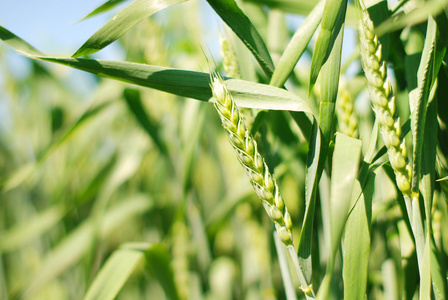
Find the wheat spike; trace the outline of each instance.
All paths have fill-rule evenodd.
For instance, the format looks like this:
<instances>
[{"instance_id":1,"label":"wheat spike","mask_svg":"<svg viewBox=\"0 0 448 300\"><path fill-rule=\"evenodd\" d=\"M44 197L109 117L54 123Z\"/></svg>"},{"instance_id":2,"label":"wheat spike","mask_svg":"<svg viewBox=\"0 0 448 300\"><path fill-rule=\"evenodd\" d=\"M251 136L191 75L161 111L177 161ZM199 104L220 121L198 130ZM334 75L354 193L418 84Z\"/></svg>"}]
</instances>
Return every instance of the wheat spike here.
<instances>
[{"instance_id":1,"label":"wheat spike","mask_svg":"<svg viewBox=\"0 0 448 300\"><path fill-rule=\"evenodd\" d=\"M357 135L357 131L358 119L354 110L354 103L353 98L350 92L348 91L346 83L341 79L338 94L338 99L336 105L336 110L338 118L338 123L341 133L342 133L348 136L356 138L358 134Z\"/></svg>"},{"instance_id":2,"label":"wheat spike","mask_svg":"<svg viewBox=\"0 0 448 300\"><path fill-rule=\"evenodd\" d=\"M367 11L363 10L361 19L359 23L360 52L361 54L362 64L367 80L369 92L372 99L374 112L381 126L381 133L383 141L388 150L389 160L396 176L397 185L400 190L405 196L409 196L411 192L411 186L410 186L412 169L407 156L407 152L404 138L401 137L401 127L399 118L395 116L395 98L393 94L390 82L387 77L386 63L382 58L382 47L374 33L374 26Z\"/></svg>"},{"instance_id":3,"label":"wheat spike","mask_svg":"<svg viewBox=\"0 0 448 300\"><path fill-rule=\"evenodd\" d=\"M244 168L255 191L261 200L264 207L268 215L275 225L277 231L282 242L287 246L292 245L293 240L291 231L292 225L291 218L280 194L279 189L266 164L263 158L258 151L256 142L250 134L242 117L237 107L222 78L217 75L213 76L211 86L216 109L218 111L223 126L227 132L231 144L235 150L239 161Z\"/></svg>"},{"instance_id":4,"label":"wheat spike","mask_svg":"<svg viewBox=\"0 0 448 300\"><path fill-rule=\"evenodd\" d=\"M241 78L240 71L239 73L239 68L235 52L233 47L230 41L224 36L225 35L220 33L220 51L223 62L223 66L227 76L235 78Z\"/></svg>"}]
</instances>

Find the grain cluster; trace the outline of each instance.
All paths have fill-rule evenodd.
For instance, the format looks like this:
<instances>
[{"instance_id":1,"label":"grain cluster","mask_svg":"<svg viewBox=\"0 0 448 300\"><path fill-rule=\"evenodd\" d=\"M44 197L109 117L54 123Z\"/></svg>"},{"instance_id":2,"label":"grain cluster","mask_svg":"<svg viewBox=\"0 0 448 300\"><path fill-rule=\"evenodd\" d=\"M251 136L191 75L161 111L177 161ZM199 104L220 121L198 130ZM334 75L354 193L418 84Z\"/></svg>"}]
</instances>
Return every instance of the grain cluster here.
<instances>
[{"instance_id":1,"label":"grain cluster","mask_svg":"<svg viewBox=\"0 0 448 300\"><path fill-rule=\"evenodd\" d=\"M237 155L238 160L242 165L255 191L261 200L264 207L268 215L275 225L277 231L282 242L287 246L292 245L292 221L284 202L280 194L279 189L264 160L257 148L257 144L250 134L242 117L222 78L215 75L212 81L211 86L216 109L218 111L222 124L228 135L229 140Z\"/></svg>"},{"instance_id":2,"label":"grain cluster","mask_svg":"<svg viewBox=\"0 0 448 300\"><path fill-rule=\"evenodd\" d=\"M397 185L400 190L405 196L411 194L411 166L408 160L407 151L405 141L401 136L401 131L400 118L396 117L395 110L396 110L395 99L393 95L391 84L387 76L386 62L382 58L382 47L377 37L374 33L374 26L367 11L363 10L359 26L360 51L362 60L362 64L365 74L369 91L372 100L374 113L380 124L382 139L387 148L390 163L395 173Z\"/></svg>"}]
</instances>

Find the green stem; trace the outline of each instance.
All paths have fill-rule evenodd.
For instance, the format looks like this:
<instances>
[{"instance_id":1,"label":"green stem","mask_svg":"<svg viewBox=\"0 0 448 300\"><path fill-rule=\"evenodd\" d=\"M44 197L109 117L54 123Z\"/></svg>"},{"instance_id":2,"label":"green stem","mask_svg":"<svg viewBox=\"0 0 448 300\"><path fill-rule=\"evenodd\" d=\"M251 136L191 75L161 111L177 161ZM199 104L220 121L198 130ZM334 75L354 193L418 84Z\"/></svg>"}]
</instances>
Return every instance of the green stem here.
<instances>
[{"instance_id":1,"label":"green stem","mask_svg":"<svg viewBox=\"0 0 448 300\"><path fill-rule=\"evenodd\" d=\"M304 292L306 299L315 299L315 294L311 282L307 282L299 264L297 253L294 246L292 245L287 246L287 247L294 264L301 285L300 289Z\"/></svg>"},{"instance_id":2,"label":"green stem","mask_svg":"<svg viewBox=\"0 0 448 300\"><path fill-rule=\"evenodd\" d=\"M422 266L423 256L425 244L425 237L423 227L423 222L422 220L418 196L412 196L412 216L411 223L414 236L418 262L420 277L422 277Z\"/></svg>"}]
</instances>

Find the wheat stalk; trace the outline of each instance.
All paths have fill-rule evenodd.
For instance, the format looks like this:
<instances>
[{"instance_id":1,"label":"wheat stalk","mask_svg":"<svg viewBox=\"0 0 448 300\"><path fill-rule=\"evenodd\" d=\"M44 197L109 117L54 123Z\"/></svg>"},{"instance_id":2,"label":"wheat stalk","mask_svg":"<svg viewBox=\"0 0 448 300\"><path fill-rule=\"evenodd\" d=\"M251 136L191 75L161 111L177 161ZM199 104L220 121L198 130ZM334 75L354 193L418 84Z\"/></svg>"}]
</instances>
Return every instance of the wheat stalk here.
<instances>
[{"instance_id":1,"label":"wheat stalk","mask_svg":"<svg viewBox=\"0 0 448 300\"><path fill-rule=\"evenodd\" d=\"M363 68L367 79L369 92L372 99L373 109L380 124L382 138L385 145L387 147L389 160L396 176L396 182L399 189L405 196L410 196L411 192L411 183L412 169L408 159L405 139L401 137L401 131L400 118L395 115L396 106L390 82L387 76L386 62L382 58L382 47L374 33L374 26L367 12L362 9L362 16L359 25L360 50Z\"/></svg>"},{"instance_id":2,"label":"wheat stalk","mask_svg":"<svg viewBox=\"0 0 448 300\"><path fill-rule=\"evenodd\" d=\"M189 233L187 227L183 221L176 221L173 227L173 247L172 254L173 258L172 263L172 267L174 271L174 281L176 285L179 297L179 299L184 300L188 299L189 291L189 280L188 251Z\"/></svg>"}]
</instances>

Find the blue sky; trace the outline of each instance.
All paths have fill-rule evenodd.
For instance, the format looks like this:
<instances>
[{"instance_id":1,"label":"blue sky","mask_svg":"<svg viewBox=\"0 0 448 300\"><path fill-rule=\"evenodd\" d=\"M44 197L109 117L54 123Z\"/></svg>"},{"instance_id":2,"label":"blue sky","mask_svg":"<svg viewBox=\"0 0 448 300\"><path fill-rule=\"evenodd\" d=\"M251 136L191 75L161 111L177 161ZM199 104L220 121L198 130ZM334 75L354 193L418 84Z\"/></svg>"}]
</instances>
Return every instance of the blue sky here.
<instances>
[{"instance_id":1,"label":"blue sky","mask_svg":"<svg viewBox=\"0 0 448 300\"><path fill-rule=\"evenodd\" d=\"M47 0L2 0L0 3L0 24L25 40L43 52L51 54L72 54L98 29L105 23L111 14L103 14L81 22L75 23L80 19L95 8L103 3L105 0L79 0L75 1Z\"/></svg>"}]
</instances>

